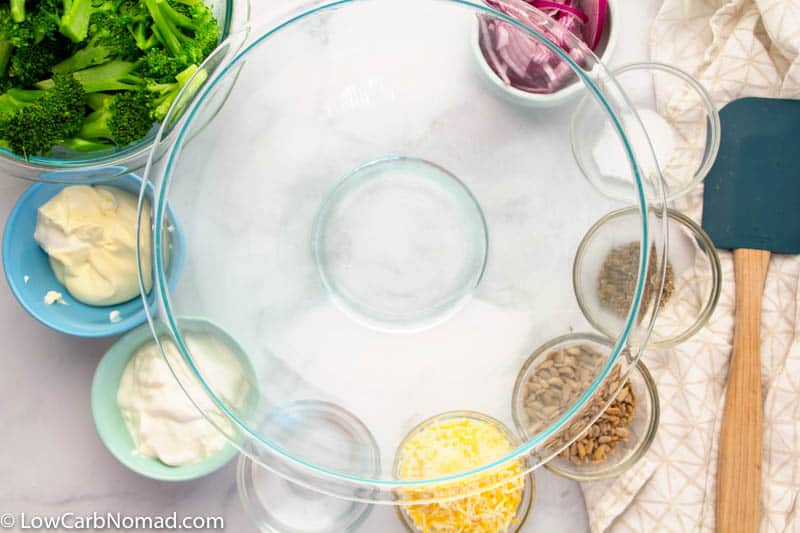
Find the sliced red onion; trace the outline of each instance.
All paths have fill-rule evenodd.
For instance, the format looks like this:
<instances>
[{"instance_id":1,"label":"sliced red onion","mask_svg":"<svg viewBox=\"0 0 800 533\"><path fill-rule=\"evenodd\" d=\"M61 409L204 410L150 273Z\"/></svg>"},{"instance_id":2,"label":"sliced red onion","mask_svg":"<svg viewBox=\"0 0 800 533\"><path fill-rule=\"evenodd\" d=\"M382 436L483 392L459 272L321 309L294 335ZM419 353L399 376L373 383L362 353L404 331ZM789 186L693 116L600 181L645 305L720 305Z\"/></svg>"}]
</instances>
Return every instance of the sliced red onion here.
<instances>
[{"instance_id":1,"label":"sliced red onion","mask_svg":"<svg viewBox=\"0 0 800 533\"><path fill-rule=\"evenodd\" d=\"M584 7L588 20L583 29L583 38L592 50L595 50L600 40L605 24L607 9L607 0L591 0L584 3Z\"/></svg>"},{"instance_id":2,"label":"sliced red onion","mask_svg":"<svg viewBox=\"0 0 800 533\"><path fill-rule=\"evenodd\" d=\"M480 20L480 44L484 57L491 68L505 83L522 90L535 93L552 93L563 87L575 78L572 68L547 46L517 26L492 17L482 16ZM585 38L584 21L592 22L591 16L576 6L579 0L524 0L542 11L559 24L552 24L524 8L525 4L516 0L485 0L488 5L512 17L543 34L566 52L579 64L585 64L587 59L581 51L571 46L574 38ZM604 4L606 0L583 0L582 6L600 1Z\"/></svg>"},{"instance_id":3,"label":"sliced red onion","mask_svg":"<svg viewBox=\"0 0 800 533\"><path fill-rule=\"evenodd\" d=\"M589 20L589 17L579 8L573 6L568 3L564 3L547 0L532 0L531 5L536 8L546 12L550 15L552 11L556 13L561 12L575 16L585 25Z\"/></svg>"}]
</instances>

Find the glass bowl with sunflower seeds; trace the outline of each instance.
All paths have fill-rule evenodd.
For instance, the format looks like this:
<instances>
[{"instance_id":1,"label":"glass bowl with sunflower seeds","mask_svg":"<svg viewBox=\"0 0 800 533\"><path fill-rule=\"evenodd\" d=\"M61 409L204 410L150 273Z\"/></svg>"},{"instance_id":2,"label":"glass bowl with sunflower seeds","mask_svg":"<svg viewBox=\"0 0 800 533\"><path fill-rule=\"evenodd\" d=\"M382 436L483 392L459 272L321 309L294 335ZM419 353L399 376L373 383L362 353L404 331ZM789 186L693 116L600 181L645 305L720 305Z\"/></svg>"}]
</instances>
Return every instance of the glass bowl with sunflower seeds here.
<instances>
[{"instance_id":1,"label":"glass bowl with sunflower seeds","mask_svg":"<svg viewBox=\"0 0 800 533\"><path fill-rule=\"evenodd\" d=\"M550 436L543 448L550 457L544 458L546 468L564 477L581 481L611 478L622 474L645 455L654 439L658 427L660 408L656 384L643 362L634 363L621 362L613 367L589 401L580 409L571 414L571 420L564 428ZM608 339L593 333L573 333L549 341L532 353L519 372L513 392L512 411L517 432L525 439L550 425L552 418L561 416L600 374L613 347ZM633 365L629 372L622 368Z\"/></svg>"},{"instance_id":2,"label":"glass bowl with sunflower seeds","mask_svg":"<svg viewBox=\"0 0 800 533\"><path fill-rule=\"evenodd\" d=\"M597 221L589 230L578 247L573 266L573 285L579 307L594 329L610 338L616 338L624 330L634 294L641 294L641 304L637 321L642 322L645 312L655 312L656 318L652 332L646 343L649 348L668 348L688 340L708 322L719 300L721 285L721 273L720 260L710 239L699 225L683 213L668 208L666 215L669 239L668 253L665 261L661 254L661 249L654 245L650 248L644 290L637 292L637 273L641 258L640 239L629 230L631 223L639 214L637 209L631 207L610 212ZM659 213L651 216L658 218L663 216Z\"/></svg>"}]
</instances>

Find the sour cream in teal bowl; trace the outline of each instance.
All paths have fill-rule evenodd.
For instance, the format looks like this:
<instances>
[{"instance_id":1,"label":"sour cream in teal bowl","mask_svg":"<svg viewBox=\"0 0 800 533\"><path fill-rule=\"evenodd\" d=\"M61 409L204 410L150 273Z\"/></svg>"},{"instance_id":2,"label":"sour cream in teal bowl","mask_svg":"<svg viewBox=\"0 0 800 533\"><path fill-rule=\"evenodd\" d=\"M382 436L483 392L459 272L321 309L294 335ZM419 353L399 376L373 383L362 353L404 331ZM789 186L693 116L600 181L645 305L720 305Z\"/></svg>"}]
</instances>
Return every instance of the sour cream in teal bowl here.
<instances>
[{"instance_id":1,"label":"sour cream in teal bowl","mask_svg":"<svg viewBox=\"0 0 800 533\"><path fill-rule=\"evenodd\" d=\"M148 323L121 337L106 353L97 367L92 384L91 402L93 418L98 435L111 454L128 468L146 477L167 481L183 481L202 477L224 466L238 453L231 440L237 441L237 435L212 401L199 406L185 395L172 374L181 374L181 384L192 382L193 364L222 365L226 368L237 368L236 391L242 412L252 412L256 409L259 395L253 368L247 355L238 343L219 326L200 318L183 318L179 320L187 347L210 346L217 352L204 359L193 349L191 363L176 351L166 354L166 350L175 350L165 328L157 326L160 350ZM161 382L168 391L150 389L142 393L150 396L121 399L120 390L127 379L130 392L131 374L141 369L126 370L134 357L150 348L158 351L156 365L162 372L160 376L149 375L146 380ZM145 405L149 406L138 411L138 420L131 418L130 404ZM188 461L184 464L169 464L161 459L162 454L167 461L177 458ZM204 435L204 442L192 441L192 435ZM163 365L164 353L170 366ZM172 417L177 415L177 422L171 425ZM198 424L204 424L202 430L198 431ZM198 460L187 459L195 454ZM184 425L189 419L192 427ZM221 389L226 383L218 383Z\"/></svg>"}]
</instances>

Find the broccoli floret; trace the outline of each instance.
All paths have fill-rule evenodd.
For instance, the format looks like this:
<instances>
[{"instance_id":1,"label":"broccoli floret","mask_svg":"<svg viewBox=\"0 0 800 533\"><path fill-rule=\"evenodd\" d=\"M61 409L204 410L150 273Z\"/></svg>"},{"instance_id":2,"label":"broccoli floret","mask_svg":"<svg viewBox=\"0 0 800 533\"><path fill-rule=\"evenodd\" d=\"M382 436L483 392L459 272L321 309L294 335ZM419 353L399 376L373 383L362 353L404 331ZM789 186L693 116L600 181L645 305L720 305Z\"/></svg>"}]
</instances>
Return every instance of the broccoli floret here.
<instances>
[{"instance_id":1,"label":"broccoli floret","mask_svg":"<svg viewBox=\"0 0 800 533\"><path fill-rule=\"evenodd\" d=\"M144 80L133 73L136 68L136 63L119 60L113 60L100 65L71 73L75 80L81 84L86 93L92 93L108 91L131 90L137 89L144 84ZM36 83L36 87L42 89L51 89L54 85L53 78Z\"/></svg>"},{"instance_id":2,"label":"broccoli floret","mask_svg":"<svg viewBox=\"0 0 800 533\"><path fill-rule=\"evenodd\" d=\"M0 6L0 77L4 78L7 72L7 68L16 45L24 45L31 41L33 36L30 33L26 25L20 25L15 22L8 6Z\"/></svg>"},{"instance_id":3,"label":"broccoli floret","mask_svg":"<svg viewBox=\"0 0 800 533\"><path fill-rule=\"evenodd\" d=\"M154 120L161 121L165 118L170 108L184 86L187 85L192 77L198 70L197 65L191 65L175 76L175 82L171 83L166 83L148 84L147 89L154 94L154 98L152 102L152 110L151 115ZM191 84L181 101L176 104L178 108L179 113L190 97L194 95L207 78L207 72L204 70L197 74L195 78L191 80Z\"/></svg>"},{"instance_id":4,"label":"broccoli floret","mask_svg":"<svg viewBox=\"0 0 800 533\"><path fill-rule=\"evenodd\" d=\"M136 64L132 62L128 62L120 60L113 60L102 65L78 71L73 74L75 79L82 85L86 93L120 90L132 90L137 88L143 84L143 79L133 74L136 68Z\"/></svg>"},{"instance_id":5,"label":"broccoli floret","mask_svg":"<svg viewBox=\"0 0 800 533\"><path fill-rule=\"evenodd\" d=\"M85 108L84 99L85 94L81 85L70 76L56 75L53 80L54 87L39 95L31 102L27 102L16 110L5 114L0 119L0 138L4 140L13 151L26 157L33 155L46 153L55 145L76 135L80 129L83 121Z\"/></svg>"},{"instance_id":6,"label":"broccoli floret","mask_svg":"<svg viewBox=\"0 0 800 533\"><path fill-rule=\"evenodd\" d=\"M212 51L218 42L219 34L219 29L211 11L204 4L200 3L189 6L181 3L181 8L176 8L167 0L142 0L147 8L153 21L152 31L170 55L183 61L185 65L198 64Z\"/></svg>"},{"instance_id":7,"label":"broccoli floret","mask_svg":"<svg viewBox=\"0 0 800 533\"><path fill-rule=\"evenodd\" d=\"M40 0L32 11L27 13L24 21L17 22L9 6L0 6L0 36L4 39L9 41L15 46L29 45L33 42L39 42L46 37L54 35L58 29L59 14L58 7L60 0Z\"/></svg>"},{"instance_id":8,"label":"broccoli floret","mask_svg":"<svg viewBox=\"0 0 800 533\"><path fill-rule=\"evenodd\" d=\"M159 46L159 42L155 35L151 32L152 20L147 9L140 0L122 0L117 9L117 13L120 18L128 28L132 35L140 51L146 51Z\"/></svg>"},{"instance_id":9,"label":"broccoli floret","mask_svg":"<svg viewBox=\"0 0 800 533\"><path fill-rule=\"evenodd\" d=\"M60 21L60 29L61 33L76 43L84 41L87 37L89 30L90 20L95 13L107 12L113 13L117 10L112 0L63 0L63 14Z\"/></svg>"},{"instance_id":10,"label":"broccoli floret","mask_svg":"<svg viewBox=\"0 0 800 533\"><path fill-rule=\"evenodd\" d=\"M33 43L23 46L17 47L11 57L8 70L8 75L14 85L18 87L27 87L50 75L52 66L62 59L70 50L69 46L60 39L48 38L38 43Z\"/></svg>"},{"instance_id":11,"label":"broccoli floret","mask_svg":"<svg viewBox=\"0 0 800 533\"><path fill-rule=\"evenodd\" d=\"M165 10L173 9L183 23L188 19L194 27L190 42L186 42L188 38L185 34L179 32L177 38L180 42L180 51L177 55L163 47L156 47L148 49L140 61L140 74L144 77L161 82L169 82L174 79L177 74L191 65L200 63L211 53L218 43L219 32L211 11L200 1L194 5L179 3L172 7L168 2ZM165 35L160 31L154 31L157 36Z\"/></svg>"},{"instance_id":12,"label":"broccoli floret","mask_svg":"<svg viewBox=\"0 0 800 533\"><path fill-rule=\"evenodd\" d=\"M30 24L30 32L33 33L35 43L47 37L62 37L60 33L61 4L61 0L39 0L35 7L34 11L28 14L26 24Z\"/></svg>"},{"instance_id":13,"label":"broccoli floret","mask_svg":"<svg viewBox=\"0 0 800 533\"><path fill-rule=\"evenodd\" d=\"M4 81L8 81L5 78L10 60L11 56L13 53L13 45L9 41L0 39L0 77L4 78Z\"/></svg>"},{"instance_id":14,"label":"broccoli floret","mask_svg":"<svg viewBox=\"0 0 800 533\"><path fill-rule=\"evenodd\" d=\"M33 11L29 12L22 23L16 21L9 6L0 6L0 78L10 85L5 77L9 63L14 52L14 48L26 48L30 49L47 39L53 38L57 31L59 17L54 3L61 0L40 0L36 5ZM68 53L71 51L68 46L64 51ZM38 52L34 52L34 56L38 57Z\"/></svg>"},{"instance_id":15,"label":"broccoli floret","mask_svg":"<svg viewBox=\"0 0 800 533\"><path fill-rule=\"evenodd\" d=\"M182 109L208 76L207 71L197 72L198 67L217 45L220 31L212 12L202 0L9 0L0 4L0 144L26 156L47 152L58 142L73 150L89 151L127 144L143 137L156 121L163 121L171 107ZM176 102L178 95L194 74L193 86L186 89L187 98Z\"/></svg>"},{"instance_id":16,"label":"broccoli floret","mask_svg":"<svg viewBox=\"0 0 800 533\"><path fill-rule=\"evenodd\" d=\"M102 93L92 93L86 95L85 102L90 109L94 111L100 109L108 104L110 100L114 97L114 94Z\"/></svg>"},{"instance_id":17,"label":"broccoli floret","mask_svg":"<svg viewBox=\"0 0 800 533\"><path fill-rule=\"evenodd\" d=\"M153 121L150 117L150 94L145 90L122 92L107 98L100 108L90 114L84 122L79 134L80 138L91 141L110 141L119 146L123 146L142 138L146 135L153 125Z\"/></svg>"},{"instance_id":18,"label":"broccoli floret","mask_svg":"<svg viewBox=\"0 0 800 533\"><path fill-rule=\"evenodd\" d=\"M164 49L159 47L148 49L139 62L137 71L142 77L162 83L168 83L174 80L177 74L189 66L183 59L174 57Z\"/></svg>"},{"instance_id":19,"label":"broccoli floret","mask_svg":"<svg viewBox=\"0 0 800 533\"><path fill-rule=\"evenodd\" d=\"M10 0L10 9L12 16L13 20L18 23L25 21L26 17L25 0Z\"/></svg>"},{"instance_id":20,"label":"broccoli floret","mask_svg":"<svg viewBox=\"0 0 800 533\"><path fill-rule=\"evenodd\" d=\"M220 30L212 11L206 4L199 0L192 3L180 0L178 0L176 10L188 16L194 23L196 27L194 31L194 39L197 47L203 56L196 61L199 63L215 49L219 42L220 34Z\"/></svg>"},{"instance_id":21,"label":"broccoli floret","mask_svg":"<svg viewBox=\"0 0 800 533\"><path fill-rule=\"evenodd\" d=\"M10 88L0 96L0 115L9 115L15 113L25 107L27 107L46 94L45 90Z\"/></svg>"},{"instance_id":22,"label":"broccoli floret","mask_svg":"<svg viewBox=\"0 0 800 533\"><path fill-rule=\"evenodd\" d=\"M53 72L68 73L80 70L103 63L112 59L135 60L141 54L133 35L119 17L104 12L100 12L92 15L89 27L87 43L85 47L78 50L70 57L52 67Z\"/></svg>"}]
</instances>

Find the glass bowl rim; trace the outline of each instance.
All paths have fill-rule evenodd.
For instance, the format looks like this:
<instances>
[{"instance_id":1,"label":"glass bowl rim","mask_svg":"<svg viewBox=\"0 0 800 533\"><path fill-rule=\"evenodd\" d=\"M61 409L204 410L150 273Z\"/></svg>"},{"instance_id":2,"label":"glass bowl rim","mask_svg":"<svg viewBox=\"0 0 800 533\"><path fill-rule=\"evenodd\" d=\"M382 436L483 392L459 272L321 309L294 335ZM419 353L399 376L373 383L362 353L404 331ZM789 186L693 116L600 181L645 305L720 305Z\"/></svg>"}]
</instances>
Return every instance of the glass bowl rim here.
<instances>
[{"instance_id":1,"label":"glass bowl rim","mask_svg":"<svg viewBox=\"0 0 800 533\"><path fill-rule=\"evenodd\" d=\"M643 380L650 402L650 407L646 431L630 455L622 461L611 466L607 469L586 473L563 469L554 464L552 460L543 464L545 468L560 476L577 481L593 481L617 477L626 471L642 458L650 448L655 438L659 426L661 409L657 386L653 377L644 362L640 359L635 364L631 373L637 373Z\"/></svg>"},{"instance_id":2,"label":"glass bowl rim","mask_svg":"<svg viewBox=\"0 0 800 533\"><path fill-rule=\"evenodd\" d=\"M165 290L163 264L161 254L155 253L154 282L158 288L158 298L166 316L166 323L169 333L213 404L245 435L259 443L280 460L287 460L292 464L321 478L383 488L430 485L449 482L476 475L522 457L564 425L574 413L586 403L611 369L622 350L634 325L634 318L638 313L644 287L644 277L648 264L648 257L642 254L636 292L623 334L617 341L613 352L596 380L563 417L548 429L515 449L509 455L470 471L431 480L403 481L384 479L367 479L339 472L303 461L286 453L252 429L225 405L213 392L194 364L177 325L169 292ZM236 68L253 50L276 33L304 19L345 5L366 3L365 0L322 0L311 6L292 10L291 14L257 32L257 36L237 53L233 59L215 71L202 90L190 103L178 132L167 151L166 162L157 191L156 209L153 214L155 223L154 246L157 251L163 237L163 229L159 223L165 210L175 162L192 121L198 110L220 81ZM642 236L644 240L650 240L650 227L646 213L651 208L664 209L646 202L645 190L637 161L619 118L599 88L582 67L538 30L529 27L512 17L483 4L477 0L429 0L440 4L459 5L480 13L492 16L511 24L535 38L568 63L602 106L622 138L629 158L633 165L638 205L634 207L640 210ZM612 74L587 47L584 53L594 61L592 67L607 75L613 86L619 87ZM546 16L523 2L524 7L537 13L542 17ZM626 96L622 93L623 102L632 108ZM164 132L163 125L157 137L157 142ZM152 151L147 172L152 168ZM241 444L233 443L242 450ZM519 0L505 0L513 3Z\"/></svg>"},{"instance_id":3,"label":"glass bowl rim","mask_svg":"<svg viewBox=\"0 0 800 533\"><path fill-rule=\"evenodd\" d=\"M700 242L709 259L712 282L710 294L697 317L691 325L678 334L661 340L651 341L652 334L648 337L647 348L660 349L673 347L689 339L707 324L715 310L721 294L722 276L721 263L713 243L710 238L700 225L683 213L669 207L666 211L666 219L671 219L685 228ZM572 281L575 297L583 315L593 328L609 339L613 339L613 335L590 311L582 292L579 288L579 272L587 247L594 237L606 224L612 220L630 215L638 208L626 207L607 213L591 226L579 244L573 263ZM654 325L657 329L657 317Z\"/></svg>"},{"instance_id":4,"label":"glass bowl rim","mask_svg":"<svg viewBox=\"0 0 800 533\"><path fill-rule=\"evenodd\" d=\"M76 171L80 169L112 166L123 161L140 157L151 151L159 135L163 121L161 121L157 127L153 128L142 138L125 146L83 153L74 152L82 156L72 159L60 159L55 157L41 156L24 157L4 147L0 147L0 159L19 164L25 165L34 169L45 171L64 170ZM247 20L249 20L250 5L249 0L222 0L225 5L225 19L222 24L219 40L219 45L232 34L234 17L233 12L239 2L244 6ZM36 182L41 180L22 177L20 178ZM100 154L95 157L91 157L92 153ZM78 183L82 180L68 180ZM107 181L103 179L99 181Z\"/></svg>"}]
</instances>

